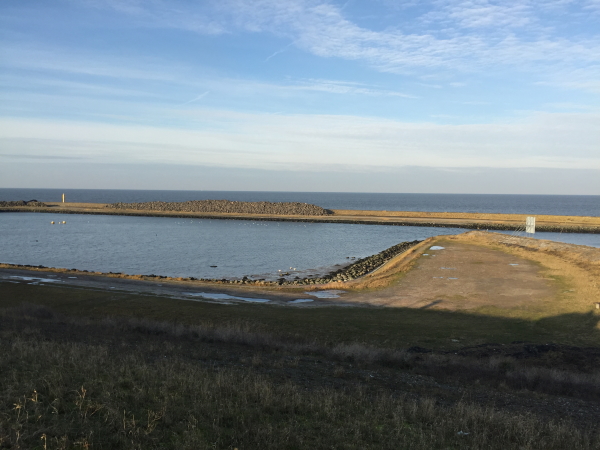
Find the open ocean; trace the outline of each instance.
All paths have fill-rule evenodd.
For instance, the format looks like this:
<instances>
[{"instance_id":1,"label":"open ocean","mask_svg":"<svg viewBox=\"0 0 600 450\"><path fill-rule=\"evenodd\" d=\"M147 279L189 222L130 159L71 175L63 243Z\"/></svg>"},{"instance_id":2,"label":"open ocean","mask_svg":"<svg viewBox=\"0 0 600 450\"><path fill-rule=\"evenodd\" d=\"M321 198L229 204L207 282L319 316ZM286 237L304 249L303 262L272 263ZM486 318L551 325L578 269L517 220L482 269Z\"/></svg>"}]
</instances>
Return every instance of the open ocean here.
<instances>
[{"instance_id":1,"label":"open ocean","mask_svg":"<svg viewBox=\"0 0 600 450\"><path fill-rule=\"evenodd\" d=\"M346 264L350 257L360 258L374 254L400 242L426 238L434 235L464 233L464 229L362 225L247 221L89 215L66 215L46 213L1 213L0 218L0 262L39 265L96 271L206 278L238 278L244 275L268 279L275 279L281 270L300 276L328 273L337 264ZM0 200L19 200L60 201L63 191L68 202L136 202L157 200L172 201L219 199L246 201L293 201L310 203L331 209L354 209L424 211L447 211L600 216L600 196L558 196L508 195L317 193L192 191L80 190L33 189L0 189ZM536 233L534 237L600 247L600 235L587 234Z\"/></svg>"}]
</instances>

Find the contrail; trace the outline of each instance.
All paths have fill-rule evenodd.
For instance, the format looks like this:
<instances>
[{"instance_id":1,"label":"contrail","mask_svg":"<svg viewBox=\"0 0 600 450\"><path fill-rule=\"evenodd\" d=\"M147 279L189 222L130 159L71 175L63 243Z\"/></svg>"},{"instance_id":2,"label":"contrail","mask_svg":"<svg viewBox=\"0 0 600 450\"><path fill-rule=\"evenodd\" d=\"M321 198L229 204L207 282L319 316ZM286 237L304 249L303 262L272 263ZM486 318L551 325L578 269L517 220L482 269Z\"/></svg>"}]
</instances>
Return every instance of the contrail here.
<instances>
[{"instance_id":1,"label":"contrail","mask_svg":"<svg viewBox=\"0 0 600 450\"><path fill-rule=\"evenodd\" d=\"M275 56L286 51L292 44L293 46L293 42L289 44L281 50L275 52L269 56L263 61L266 62Z\"/></svg>"},{"instance_id":2,"label":"contrail","mask_svg":"<svg viewBox=\"0 0 600 450\"><path fill-rule=\"evenodd\" d=\"M181 105L185 105L196 101L201 99L206 96L209 92L210 91L207 91L194 98L193 99L181 104Z\"/></svg>"}]
</instances>

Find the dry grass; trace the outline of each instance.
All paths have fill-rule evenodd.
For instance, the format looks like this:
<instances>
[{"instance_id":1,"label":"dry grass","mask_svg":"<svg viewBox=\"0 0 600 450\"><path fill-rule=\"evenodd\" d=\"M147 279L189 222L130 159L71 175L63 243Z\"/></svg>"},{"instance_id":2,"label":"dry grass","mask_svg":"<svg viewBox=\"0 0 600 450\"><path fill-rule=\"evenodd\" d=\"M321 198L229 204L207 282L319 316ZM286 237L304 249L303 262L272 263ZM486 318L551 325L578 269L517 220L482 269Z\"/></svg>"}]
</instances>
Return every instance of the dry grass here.
<instances>
[{"instance_id":1,"label":"dry grass","mask_svg":"<svg viewBox=\"0 0 600 450\"><path fill-rule=\"evenodd\" d=\"M274 337L258 339L244 330L219 331L141 321L111 320L101 323L62 317L48 308L27 306L3 312L1 323L0 363L0 447L29 449L112 448L140 449L165 448L188 449L280 449L329 448L352 449L512 448L533 449L591 449L600 446L598 434L562 420L542 420L531 414L514 414L464 401L446 405L427 397L416 398L401 392L375 391L359 386L353 389L335 389L317 384L308 389L288 381L279 381L258 371L268 364L267 353L254 354L244 370L226 365L212 365L177 349L198 347L192 340L223 339L262 347L276 344ZM380 362L384 351L347 344L330 349L332 355L369 364ZM104 331L106 339L86 339L86 332ZM344 378L352 366L335 370L334 376ZM289 352L286 357L296 365L299 359ZM495 365L507 373L501 361ZM152 333L157 339L143 338ZM327 351L305 348L301 351ZM280 364L283 370L290 365Z\"/></svg>"},{"instance_id":2,"label":"dry grass","mask_svg":"<svg viewBox=\"0 0 600 450\"><path fill-rule=\"evenodd\" d=\"M485 221L497 223L525 223L527 215L523 214L477 213L445 212L426 212L404 211L386 211L354 210L333 210L336 216L379 218L425 219L438 219L449 220L456 219L474 222ZM563 224L566 226L579 225L600 226L600 217L586 216L568 216L546 215L536 215L536 222L539 224Z\"/></svg>"}]
</instances>

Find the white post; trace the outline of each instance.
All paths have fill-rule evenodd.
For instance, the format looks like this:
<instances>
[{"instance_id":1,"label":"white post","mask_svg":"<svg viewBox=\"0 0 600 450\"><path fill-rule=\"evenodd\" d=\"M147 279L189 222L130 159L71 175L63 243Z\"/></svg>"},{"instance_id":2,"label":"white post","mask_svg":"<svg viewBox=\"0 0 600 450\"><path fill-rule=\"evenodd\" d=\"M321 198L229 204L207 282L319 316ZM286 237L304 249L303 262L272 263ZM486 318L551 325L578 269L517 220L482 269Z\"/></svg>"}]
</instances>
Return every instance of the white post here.
<instances>
[{"instance_id":1,"label":"white post","mask_svg":"<svg viewBox=\"0 0 600 450\"><path fill-rule=\"evenodd\" d=\"M535 232L535 217L527 217L526 220L526 233L534 234Z\"/></svg>"},{"instance_id":2,"label":"white post","mask_svg":"<svg viewBox=\"0 0 600 450\"><path fill-rule=\"evenodd\" d=\"M65 195L63 192L62 197L62 203L66 202L65 201Z\"/></svg>"}]
</instances>

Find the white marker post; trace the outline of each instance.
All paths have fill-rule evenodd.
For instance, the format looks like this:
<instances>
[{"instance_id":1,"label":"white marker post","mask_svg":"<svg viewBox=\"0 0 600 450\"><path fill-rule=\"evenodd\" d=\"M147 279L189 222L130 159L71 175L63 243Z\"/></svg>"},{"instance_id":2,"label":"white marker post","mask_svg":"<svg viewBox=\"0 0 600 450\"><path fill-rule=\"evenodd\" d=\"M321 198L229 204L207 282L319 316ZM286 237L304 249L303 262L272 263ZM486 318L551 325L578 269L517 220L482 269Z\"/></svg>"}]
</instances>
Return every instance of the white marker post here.
<instances>
[{"instance_id":1,"label":"white marker post","mask_svg":"<svg viewBox=\"0 0 600 450\"><path fill-rule=\"evenodd\" d=\"M65 195L63 192L62 197L62 203L65 203Z\"/></svg>"},{"instance_id":2,"label":"white marker post","mask_svg":"<svg viewBox=\"0 0 600 450\"><path fill-rule=\"evenodd\" d=\"M536 218L534 217L527 217L526 220L526 233L534 234L535 232L535 222Z\"/></svg>"}]
</instances>

